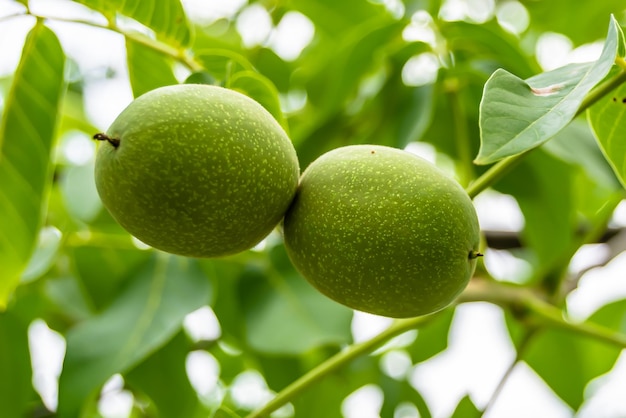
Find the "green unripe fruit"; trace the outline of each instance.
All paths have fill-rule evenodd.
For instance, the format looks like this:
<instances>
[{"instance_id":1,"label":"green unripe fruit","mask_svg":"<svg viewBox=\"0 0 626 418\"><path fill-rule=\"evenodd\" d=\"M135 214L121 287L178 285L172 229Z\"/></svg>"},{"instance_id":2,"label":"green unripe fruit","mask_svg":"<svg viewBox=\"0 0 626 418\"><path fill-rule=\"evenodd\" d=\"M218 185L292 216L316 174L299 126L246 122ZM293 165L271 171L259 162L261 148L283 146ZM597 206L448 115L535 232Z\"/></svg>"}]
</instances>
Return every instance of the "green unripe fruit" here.
<instances>
[{"instance_id":1,"label":"green unripe fruit","mask_svg":"<svg viewBox=\"0 0 626 418\"><path fill-rule=\"evenodd\" d=\"M475 269L479 243L479 224L472 202L461 186L426 160L401 150L376 145L356 145L336 149L325 154L312 163L303 173L296 196L284 219L284 235L287 252L294 265L311 284L333 300L358 310L390 317L408 317L424 315L440 310L453 301L466 286Z\"/></svg>"},{"instance_id":2,"label":"green unripe fruit","mask_svg":"<svg viewBox=\"0 0 626 418\"><path fill-rule=\"evenodd\" d=\"M137 98L119 115L105 134L96 134L95 139L104 140L97 153L95 176L97 189L105 206L120 225L140 240L163 251L192 257L214 257L232 254L251 248L260 241L280 222L296 191L299 174L298 160L292 144L283 129L261 105L244 95L224 88L205 85L176 85L156 89Z\"/></svg>"}]
</instances>

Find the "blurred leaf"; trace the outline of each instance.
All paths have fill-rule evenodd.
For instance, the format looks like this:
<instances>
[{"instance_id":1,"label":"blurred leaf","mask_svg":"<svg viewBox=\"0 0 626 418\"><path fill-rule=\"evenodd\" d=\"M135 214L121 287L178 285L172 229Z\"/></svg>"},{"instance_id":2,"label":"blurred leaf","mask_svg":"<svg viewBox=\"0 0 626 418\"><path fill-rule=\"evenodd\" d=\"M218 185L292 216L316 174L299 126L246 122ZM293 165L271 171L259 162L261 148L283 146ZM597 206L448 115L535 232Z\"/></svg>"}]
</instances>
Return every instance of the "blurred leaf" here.
<instances>
[{"instance_id":1,"label":"blurred leaf","mask_svg":"<svg viewBox=\"0 0 626 418\"><path fill-rule=\"evenodd\" d=\"M345 31L367 20L383 16L390 18L391 16L385 16L388 13L381 4L375 4L372 2L364 2L360 0L345 0L341 1L327 0L318 0L314 1L305 1L291 2L294 7L312 20L318 30L320 30L332 40L341 39L340 35L344 35Z\"/></svg>"},{"instance_id":2,"label":"blurred leaf","mask_svg":"<svg viewBox=\"0 0 626 418\"><path fill-rule=\"evenodd\" d=\"M377 382L383 391L384 397L384 402L381 411L381 416L388 417L393 417L398 405L402 403L409 403L414 405L419 412L421 418L431 418L431 414L427 404L423 398L410 383L407 379L397 380L382 374Z\"/></svg>"},{"instance_id":3,"label":"blurred leaf","mask_svg":"<svg viewBox=\"0 0 626 418\"><path fill-rule=\"evenodd\" d=\"M555 267L554 263L560 262L571 246L575 230L575 208L573 204L573 190L572 167L568 164L548 154L541 149L527 156L523 162L508 176L499 183L498 190L514 195L524 216L523 242L532 249L537 263L536 277L543 278L545 271Z\"/></svg>"},{"instance_id":4,"label":"blurred leaf","mask_svg":"<svg viewBox=\"0 0 626 418\"><path fill-rule=\"evenodd\" d=\"M179 84L173 72L171 60L164 57L164 55L134 41L126 39L127 58L129 77L134 97L137 97L158 87Z\"/></svg>"},{"instance_id":5,"label":"blurred leaf","mask_svg":"<svg viewBox=\"0 0 626 418\"><path fill-rule=\"evenodd\" d=\"M0 412L3 417L11 418L26 417L29 405L36 397L31 383L32 373L28 342L27 325L14 316L9 312L0 313L0 370L3 370L0 374Z\"/></svg>"},{"instance_id":6,"label":"blurred leaf","mask_svg":"<svg viewBox=\"0 0 626 418\"><path fill-rule=\"evenodd\" d=\"M237 414L229 408L222 406L213 414L211 418L241 418L241 416Z\"/></svg>"},{"instance_id":7,"label":"blurred leaf","mask_svg":"<svg viewBox=\"0 0 626 418\"><path fill-rule=\"evenodd\" d=\"M383 376L378 363L378 357L368 356L359 358L328 376L292 400L295 410L295 417L300 418L342 417L342 404L346 397L356 390L368 384L378 383Z\"/></svg>"},{"instance_id":8,"label":"blurred leaf","mask_svg":"<svg viewBox=\"0 0 626 418\"><path fill-rule=\"evenodd\" d=\"M186 361L187 355L191 349L191 345L183 331L179 332L173 339L124 376L127 383L133 389L141 391L147 395L157 407L160 418L169 418L192 417L199 404L199 399L187 376L186 369Z\"/></svg>"},{"instance_id":9,"label":"blurred leaf","mask_svg":"<svg viewBox=\"0 0 626 418\"><path fill-rule=\"evenodd\" d=\"M67 350L59 385L59 418L77 416L86 398L115 373L122 373L132 368L168 341L180 328L185 315L208 303L211 291L208 280L194 260L158 253L142 271L130 282L128 287L104 312L81 323L67 333Z\"/></svg>"},{"instance_id":10,"label":"blurred leaf","mask_svg":"<svg viewBox=\"0 0 626 418\"><path fill-rule=\"evenodd\" d=\"M55 260L55 257L60 246L62 236L60 231L53 227L44 227L39 232L36 248L21 278L22 283L29 282L38 278L46 272Z\"/></svg>"},{"instance_id":11,"label":"blurred leaf","mask_svg":"<svg viewBox=\"0 0 626 418\"><path fill-rule=\"evenodd\" d=\"M209 74L219 80L225 81L234 73L245 71L254 71L252 64L241 54L235 51L225 49L211 48L206 49L202 49L196 52L196 59L200 61Z\"/></svg>"},{"instance_id":12,"label":"blurred leaf","mask_svg":"<svg viewBox=\"0 0 626 418\"><path fill-rule=\"evenodd\" d=\"M250 345L256 350L263 353L294 355L303 353L313 348L328 344L333 345L346 344L350 342L350 326L352 311L322 295L300 276L295 271L288 259L283 246L273 248L270 255L277 272L269 271L265 273L251 271L244 277L240 286L242 305L244 311L247 337Z\"/></svg>"},{"instance_id":13,"label":"blurred leaf","mask_svg":"<svg viewBox=\"0 0 626 418\"><path fill-rule=\"evenodd\" d=\"M410 93L406 95L406 100L401 107L397 109L400 113L398 132L399 138L397 143L401 146L406 146L408 143L421 140L432 122L436 108L435 100L436 96L436 88L432 85L410 88Z\"/></svg>"},{"instance_id":14,"label":"blurred leaf","mask_svg":"<svg viewBox=\"0 0 626 418\"><path fill-rule=\"evenodd\" d=\"M597 310L589 319L589 321L599 324L620 333L626 334L626 300L620 300L613 302L606 305Z\"/></svg>"},{"instance_id":15,"label":"blurred leaf","mask_svg":"<svg viewBox=\"0 0 626 418\"><path fill-rule=\"evenodd\" d=\"M626 84L624 84L616 90L601 99L588 110L588 120L601 147L607 160L610 164L622 185L626 187L626 161L623 156L626 155L626 141L624 138L624 132L626 132Z\"/></svg>"},{"instance_id":16,"label":"blurred leaf","mask_svg":"<svg viewBox=\"0 0 626 418\"><path fill-rule=\"evenodd\" d=\"M84 295L81 291L77 279L73 277L62 277L60 278L46 280L44 285L46 298L52 302L65 318L71 323L85 320L93 314L92 310L86 300Z\"/></svg>"},{"instance_id":17,"label":"blurred leaf","mask_svg":"<svg viewBox=\"0 0 626 418\"><path fill-rule=\"evenodd\" d=\"M93 160L87 164L78 166L67 166L62 173L59 184L59 188L68 212L75 219L88 223L94 220L103 207L95 186L94 167L95 161Z\"/></svg>"},{"instance_id":18,"label":"blurred leaf","mask_svg":"<svg viewBox=\"0 0 626 418\"><path fill-rule=\"evenodd\" d=\"M538 334L531 342L523 358L555 392L562 399L576 411L582 403L585 386L594 378L609 371L613 366L621 351L619 348L590 338L578 335L572 332L559 329L548 329ZM605 306L601 308L589 318L590 322L599 324L621 332L626 332L626 301L622 300Z\"/></svg>"},{"instance_id":19,"label":"blurred leaf","mask_svg":"<svg viewBox=\"0 0 626 418\"><path fill-rule=\"evenodd\" d=\"M180 0L74 0L102 13L109 19L114 18L117 13L127 16L154 30L158 38L178 46L186 46L190 44L191 40L191 31Z\"/></svg>"},{"instance_id":20,"label":"blurred leaf","mask_svg":"<svg viewBox=\"0 0 626 418\"><path fill-rule=\"evenodd\" d=\"M452 307L437 314L435 318L424 326L420 327L415 341L407 350L411 357L413 364L419 363L424 361L445 350L448 345L448 335L449 331L455 311Z\"/></svg>"},{"instance_id":21,"label":"blurred leaf","mask_svg":"<svg viewBox=\"0 0 626 418\"><path fill-rule=\"evenodd\" d=\"M532 77L525 81L502 69L496 71L487 82L481 104L480 126L481 130L481 148L475 162L479 164L489 164L506 157L518 154L538 146L548 140L566 126L575 116L579 107L591 89L607 75L613 64L623 35L615 19L611 18L609 29L603 51L598 61L586 64L573 64Z\"/></svg>"},{"instance_id":22,"label":"blurred leaf","mask_svg":"<svg viewBox=\"0 0 626 418\"><path fill-rule=\"evenodd\" d=\"M278 356L275 354L267 354L267 355L255 353L254 357L258 365L258 369L263 375L269 387L278 392L283 389L296 380L307 371L307 365L320 363L334 355L340 350L339 347L326 346L322 345L307 352L302 356L297 357L291 356Z\"/></svg>"},{"instance_id":23,"label":"blurred leaf","mask_svg":"<svg viewBox=\"0 0 626 418\"><path fill-rule=\"evenodd\" d=\"M259 48L254 55L254 65L259 71L262 74L270 79L279 91L286 92L290 88L292 72L292 69L288 63L284 61L272 50L268 48Z\"/></svg>"},{"instance_id":24,"label":"blurred leaf","mask_svg":"<svg viewBox=\"0 0 626 418\"><path fill-rule=\"evenodd\" d=\"M216 85L215 80L209 73L201 71L202 72L195 72L191 74L185 79L184 84L199 84Z\"/></svg>"},{"instance_id":25,"label":"blurred leaf","mask_svg":"<svg viewBox=\"0 0 626 418\"><path fill-rule=\"evenodd\" d=\"M344 104L351 94L352 95L366 73L371 70L382 56L378 53L399 37L404 27L403 22L393 21L382 23L378 20L364 22L351 29L350 34L344 38L337 40L338 44L334 47L333 53L325 56L326 62L316 63L320 68L309 81L307 88L310 101L324 114L331 114Z\"/></svg>"},{"instance_id":26,"label":"blurred leaf","mask_svg":"<svg viewBox=\"0 0 626 418\"><path fill-rule=\"evenodd\" d=\"M234 74L228 81L227 86L232 89L240 91L253 99L259 103L277 120L284 130L288 132L288 126L282 112L278 95L276 88L265 76L253 71L243 71Z\"/></svg>"},{"instance_id":27,"label":"blurred leaf","mask_svg":"<svg viewBox=\"0 0 626 418\"><path fill-rule=\"evenodd\" d=\"M480 417L481 413L474 404L471 399L467 394L465 397L463 397L457 406L451 418L463 418Z\"/></svg>"},{"instance_id":28,"label":"blurred leaf","mask_svg":"<svg viewBox=\"0 0 626 418\"><path fill-rule=\"evenodd\" d=\"M215 296L213 299L212 308L219 322L222 329L222 337L219 341L225 341L234 344L230 339L234 339L238 343L245 339L245 326L243 316L243 310L241 306L238 292L239 280L242 275L245 268L244 263L237 262L238 256L215 259L208 259L200 260L201 266L206 275L212 279L212 283Z\"/></svg>"},{"instance_id":29,"label":"blurred leaf","mask_svg":"<svg viewBox=\"0 0 626 418\"><path fill-rule=\"evenodd\" d=\"M576 211L579 219L576 232L583 234L591 230L606 227L607 216L605 212L612 211L623 196L622 186L601 151L588 124L579 118L571 123L552 139L543 146L548 153L568 163L574 170L572 177L572 192L574 200L572 204ZM576 241L573 245L580 245ZM576 251L576 247L570 251Z\"/></svg>"},{"instance_id":30,"label":"blurred leaf","mask_svg":"<svg viewBox=\"0 0 626 418\"><path fill-rule=\"evenodd\" d=\"M544 149L553 155L568 163L580 165L590 177L598 184L610 189L619 189L620 185L619 181L601 151L588 124L584 122L579 118L568 125L553 138L544 145Z\"/></svg>"},{"instance_id":31,"label":"blurred leaf","mask_svg":"<svg viewBox=\"0 0 626 418\"><path fill-rule=\"evenodd\" d=\"M42 24L38 22L28 35L11 89L6 99L2 121L0 125L0 264L2 271L0 278L0 311L6 305L7 299L16 286L34 248L43 214L43 210L51 180L51 151L56 129L60 102L64 87L63 75L65 58L58 40L53 32Z\"/></svg>"},{"instance_id":32,"label":"blurred leaf","mask_svg":"<svg viewBox=\"0 0 626 418\"><path fill-rule=\"evenodd\" d=\"M152 252L126 248L116 242L117 236L106 236L101 239L106 246L91 245L88 241L72 249L72 259L82 285L96 310L100 310L107 306L117 295L123 285L136 273L137 269L151 257ZM130 243L130 239L126 234L119 238L124 239L128 247Z\"/></svg>"},{"instance_id":33,"label":"blurred leaf","mask_svg":"<svg viewBox=\"0 0 626 418\"><path fill-rule=\"evenodd\" d=\"M465 61L471 61L475 66L477 61L492 61L494 67L503 69L517 74L521 77L529 77L538 72L540 68L521 46L518 38L505 30L493 19L482 24L476 24L462 21L448 22L442 22L440 29L448 44L448 49L455 54L455 63L460 66Z\"/></svg>"},{"instance_id":34,"label":"blurred leaf","mask_svg":"<svg viewBox=\"0 0 626 418\"><path fill-rule=\"evenodd\" d=\"M520 1L529 11L532 29L537 32L557 32L567 36L577 45L595 41L604 35L602 26L597 24L611 14L624 15L625 6L623 0L604 0L600 2L593 0L577 0L575 5L569 0L552 0L548 1L522 0Z\"/></svg>"}]
</instances>

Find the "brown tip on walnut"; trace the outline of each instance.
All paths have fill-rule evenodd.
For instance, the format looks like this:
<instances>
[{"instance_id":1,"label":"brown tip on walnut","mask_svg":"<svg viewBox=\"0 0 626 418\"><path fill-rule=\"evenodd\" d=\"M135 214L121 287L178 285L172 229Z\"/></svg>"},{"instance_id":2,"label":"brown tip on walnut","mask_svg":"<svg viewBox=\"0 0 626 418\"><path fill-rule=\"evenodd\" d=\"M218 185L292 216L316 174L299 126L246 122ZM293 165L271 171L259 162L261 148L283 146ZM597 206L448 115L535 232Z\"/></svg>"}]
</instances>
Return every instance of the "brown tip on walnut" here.
<instances>
[{"instance_id":1,"label":"brown tip on walnut","mask_svg":"<svg viewBox=\"0 0 626 418\"><path fill-rule=\"evenodd\" d=\"M116 138L112 138L103 133L98 133L93 136L94 141L95 140L102 141L106 141L108 142L116 148L120 145L120 140Z\"/></svg>"},{"instance_id":2,"label":"brown tip on walnut","mask_svg":"<svg viewBox=\"0 0 626 418\"><path fill-rule=\"evenodd\" d=\"M470 260L475 259L479 257L483 257L484 255L484 254L473 250L469 252L469 257L468 257Z\"/></svg>"}]
</instances>

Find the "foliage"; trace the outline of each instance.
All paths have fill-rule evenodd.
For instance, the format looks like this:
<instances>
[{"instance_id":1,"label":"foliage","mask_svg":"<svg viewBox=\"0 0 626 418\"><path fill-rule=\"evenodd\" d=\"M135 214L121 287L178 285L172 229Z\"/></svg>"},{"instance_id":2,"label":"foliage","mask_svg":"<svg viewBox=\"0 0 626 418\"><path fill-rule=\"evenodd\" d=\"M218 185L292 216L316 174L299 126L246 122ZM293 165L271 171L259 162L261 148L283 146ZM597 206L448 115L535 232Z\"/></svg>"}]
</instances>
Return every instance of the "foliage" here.
<instances>
[{"instance_id":1,"label":"foliage","mask_svg":"<svg viewBox=\"0 0 626 418\"><path fill-rule=\"evenodd\" d=\"M61 1L93 12L88 19L40 13L35 1L11 1L16 14L0 17L0 27L28 15L33 21L15 72L0 80L0 260L0 414L5 417L43 416L50 407L33 388L33 365L27 356L31 324L39 318L65 339L67 346L59 382L58 417L97 416L104 383L118 373L134 398L133 417L263 417L277 410L298 417L339 416L342 403L351 392L373 383L384 393L381 416L392 416L398 404L412 404L422 417L431 417L430 406L406 376L389 377L378 364L391 349L405 353L414 366L444 351L457 304L480 301L498 305L506 315L508 332L517 352L513 365L524 360L573 411L582 407L589 382L609 371L626 344L626 305L622 299L601 307L585 321L570 320L566 300L581 279L567 267L583 245L607 240L612 258L623 251L608 224L625 191L626 47L622 30L626 17L623 0L580 0L574 8L568 1L522 1L531 24L514 34L490 11L482 18L469 9L459 19L445 18L447 3L435 0L376 1L354 0L253 1L230 17L202 22L187 14L180 1ZM77 24L124 36L129 84L135 97L157 87L178 82L212 83L239 90L263 104L289 132L303 168L324 152L342 145L370 143L399 147L427 142L473 198L488 188L514 197L523 215L525 224L510 249L530 267L522 279L496 280L490 266L480 265L473 280L454 306L430 316L399 320L371 339L355 343L351 329L352 311L321 296L299 275L288 260L279 232L271 234L261 247L224 259L197 260L165 255L137 244L102 208L93 185L93 161L78 163L60 155L67 137L90 136L99 131L84 114L90 75L82 73L58 39L62 26ZM313 23L312 41L295 57L284 56L269 37L249 47L236 26L245 10L261 6L275 26L296 12ZM543 71L534 52L538 37L547 32L561 32L577 46L603 38L604 49L596 60ZM210 393L197 393L186 369L191 352L219 366L219 380ZM240 402L233 389L252 371L263 377L272 395L253 405ZM209 305L221 329L218 336L195 336L184 324L190 313ZM484 416L499 393L485 406L466 396L449 409L456 416ZM409 63L420 58L437 64L436 78L424 81L411 79ZM485 231L485 250L503 245L492 231Z\"/></svg>"}]
</instances>

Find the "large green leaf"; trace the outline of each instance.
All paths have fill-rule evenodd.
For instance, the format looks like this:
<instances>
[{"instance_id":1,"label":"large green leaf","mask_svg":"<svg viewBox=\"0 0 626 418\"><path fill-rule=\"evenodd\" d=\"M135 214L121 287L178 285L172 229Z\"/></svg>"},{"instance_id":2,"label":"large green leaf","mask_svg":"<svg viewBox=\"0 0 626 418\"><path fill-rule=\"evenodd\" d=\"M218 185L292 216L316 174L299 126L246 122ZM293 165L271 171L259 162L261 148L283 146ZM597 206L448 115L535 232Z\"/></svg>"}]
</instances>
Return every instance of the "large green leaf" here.
<instances>
[{"instance_id":1,"label":"large green leaf","mask_svg":"<svg viewBox=\"0 0 626 418\"><path fill-rule=\"evenodd\" d=\"M583 395L585 387L591 380L611 369L620 353L620 348L590 338L581 336L569 331L558 329L547 329L539 334L532 341L524 354L523 358L542 378L554 391L561 398L575 410L579 408L584 399ZM626 301L622 300L605 306L600 309L589 318L590 322L596 323L623 333L626 329Z\"/></svg>"},{"instance_id":2,"label":"large green leaf","mask_svg":"<svg viewBox=\"0 0 626 418\"><path fill-rule=\"evenodd\" d=\"M291 265L282 246L273 248L271 256L277 271L250 271L241 284L242 304L245 316L247 336L250 344L254 349L264 353L293 355L300 354L322 345L338 345L350 343L350 323L353 311L324 297L299 275Z\"/></svg>"},{"instance_id":3,"label":"large green leaf","mask_svg":"<svg viewBox=\"0 0 626 418\"><path fill-rule=\"evenodd\" d=\"M64 54L54 33L39 22L29 33L23 51L21 60L15 73L11 89L6 99L3 117L0 127L0 267L0 310L6 305L7 299L16 286L34 248L42 218L44 205L51 180L51 151L57 125L59 105L64 89Z\"/></svg>"},{"instance_id":4,"label":"large green leaf","mask_svg":"<svg viewBox=\"0 0 626 418\"><path fill-rule=\"evenodd\" d=\"M67 333L67 350L59 385L59 417L76 417L88 396L115 373L122 373L136 365L164 344L179 331L185 315L208 303L211 290L208 280L195 260L158 253L142 271L132 281L124 292L101 314L79 324Z\"/></svg>"},{"instance_id":5,"label":"large green leaf","mask_svg":"<svg viewBox=\"0 0 626 418\"><path fill-rule=\"evenodd\" d=\"M502 69L496 71L486 83L480 109L481 148L475 162L479 164L489 164L506 157L518 154L541 145L565 127L575 116L581 104L591 89L607 75L613 65L618 49L623 43L623 34L615 19L612 16L603 51L599 59L595 63L573 64L532 77L525 81Z\"/></svg>"},{"instance_id":6,"label":"large green leaf","mask_svg":"<svg viewBox=\"0 0 626 418\"><path fill-rule=\"evenodd\" d=\"M607 160L620 180L622 185L626 186L626 138L623 133L626 132L626 84L624 84L616 90L603 98L588 111L588 119L590 124Z\"/></svg>"},{"instance_id":7,"label":"large green leaf","mask_svg":"<svg viewBox=\"0 0 626 418\"><path fill-rule=\"evenodd\" d=\"M174 75L171 61L161 54L143 45L131 40L127 40L126 45L129 77L134 97L137 97L158 87L177 84L178 82Z\"/></svg>"},{"instance_id":8,"label":"large green leaf","mask_svg":"<svg viewBox=\"0 0 626 418\"><path fill-rule=\"evenodd\" d=\"M4 417L27 417L27 406L35 397L31 382L32 374L27 333L27 325L9 312L0 313L0 370L3 370L0 374L0 414Z\"/></svg>"},{"instance_id":9,"label":"large green leaf","mask_svg":"<svg viewBox=\"0 0 626 418\"><path fill-rule=\"evenodd\" d=\"M157 37L169 43L179 46L187 46L191 41L191 32L188 21L182 6L180 0L74 0L102 13L109 19L114 18L117 12L133 19L155 31Z\"/></svg>"},{"instance_id":10,"label":"large green leaf","mask_svg":"<svg viewBox=\"0 0 626 418\"><path fill-rule=\"evenodd\" d=\"M191 349L190 343L182 330L167 344L125 375L126 382L132 389L142 392L148 396L157 408L160 418L167 418L192 417L198 406L199 402L197 395L188 378L186 371L186 361L187 355Z\"/></svg>"}]
</instances>

